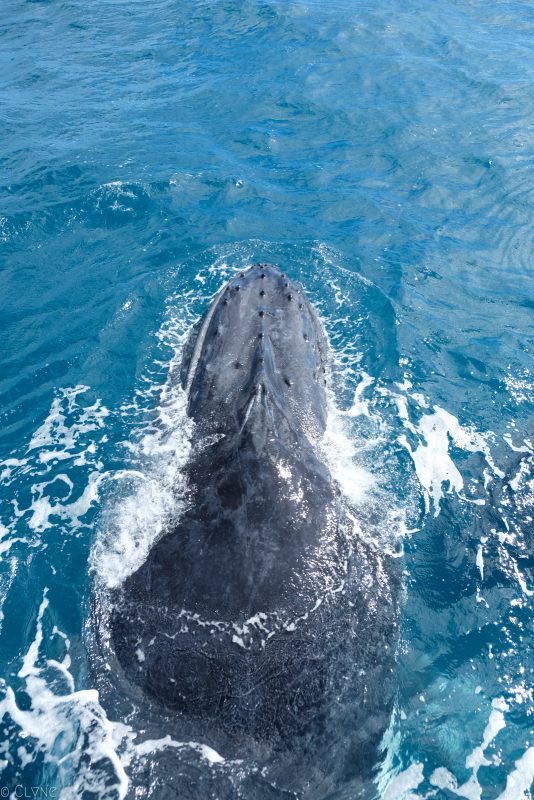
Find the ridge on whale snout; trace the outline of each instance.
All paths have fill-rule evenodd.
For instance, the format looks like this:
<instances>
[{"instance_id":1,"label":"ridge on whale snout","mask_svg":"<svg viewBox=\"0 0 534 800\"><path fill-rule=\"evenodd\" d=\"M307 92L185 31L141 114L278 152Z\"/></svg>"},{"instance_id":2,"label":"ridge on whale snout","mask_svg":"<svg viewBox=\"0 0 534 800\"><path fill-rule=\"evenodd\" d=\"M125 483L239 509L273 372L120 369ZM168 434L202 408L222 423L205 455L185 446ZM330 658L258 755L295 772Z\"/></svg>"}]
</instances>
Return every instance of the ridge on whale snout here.
<instances>
[{"instance_id":1,"label":"ridge on whale snout","mask_svg":"<svg viewBox=\"0 0 534 800\"><path fill-rule=\"evenodd\" d=\"M265 423L276 429L284 425L314 438L324 432L326 421L325 375L326 371L327 343L320 321L299 285L292 281L277 267L266 264L258 264L235 276L221 289L204 318L188 357L183 360L182 380L188 396L188 413L207 429L239 430L250 415L262 408L267 416Z\"/></svg>"}]
</instances>

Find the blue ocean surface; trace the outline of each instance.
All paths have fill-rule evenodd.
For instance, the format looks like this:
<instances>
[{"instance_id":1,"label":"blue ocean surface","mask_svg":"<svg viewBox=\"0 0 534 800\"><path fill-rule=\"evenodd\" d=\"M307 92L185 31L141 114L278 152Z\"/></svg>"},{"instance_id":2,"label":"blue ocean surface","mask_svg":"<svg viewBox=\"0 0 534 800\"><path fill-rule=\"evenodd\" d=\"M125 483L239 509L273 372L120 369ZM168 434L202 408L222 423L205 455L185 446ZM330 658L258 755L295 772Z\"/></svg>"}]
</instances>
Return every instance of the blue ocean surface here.
<instances>
[{"instance_id":1,"label":"blue ocean surface","mask_svg":"<svg viewBox=\"0 0 534 800\"><path fill-rule=\"evenodd\" d=\"M152 0L3 0L0 9L0 722L1 797L41 796L92 800L171 796L145 782L150 763L164 755L190 788L183 798L288 798L259 774L255 764L227 759L203 742L173 740L166 730L148 743L131 720L117 717L99 694L90 661L92 612L97 585L114 587L139 566L178 505L189 434L183 392L172 378L187 333L226 278L259 260L278 264L302 284L319 311L331 341L330 420L324 447L333 473L356 510L372 520L376 546L404 550L404 593L396 672L396 701L370 797L404 799L530 800L534 775L533 619L534 453L534 6L523 0L402 0L369 3L358 0Z\"/></svg>"}]
</instances>

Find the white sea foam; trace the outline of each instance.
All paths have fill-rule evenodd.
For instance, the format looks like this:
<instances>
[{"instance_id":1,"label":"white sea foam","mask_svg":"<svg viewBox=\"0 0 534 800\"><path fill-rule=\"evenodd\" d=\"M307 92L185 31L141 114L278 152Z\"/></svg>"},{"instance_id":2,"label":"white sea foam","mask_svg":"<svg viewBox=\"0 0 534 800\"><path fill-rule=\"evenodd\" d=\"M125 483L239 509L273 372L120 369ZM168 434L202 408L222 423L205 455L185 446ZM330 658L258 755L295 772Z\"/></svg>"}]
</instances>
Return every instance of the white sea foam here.
<instances>
[{"instance_id":1,"label":"white sea foam","mask_svg":"<svg viewBox=\"0 0 534 800\"><path fill-rule=\"evenodd\" d=\"M423 765L417 762L412 764L403 771L393 777L387 786L382 796L382 800L412 800L415 796L413 793L420 785L424 780Z\"/></svg>"},{"instance_id":2,"label":"white sea foam","mask_svg":"<svg viewBox=\"0 0 534 800\"><path fill-rule=\"evenodd\" d=\"M120 800L126 796L129 784L128 772L133 765L158 751L168 748L192 751L211 766L225 764L225 758L209 746L193 741L176 741L169 735L156 739L138 741L139 733L126 724L110 721L100 704L98 691L92 689L76 690L74 679L70 671L70 640L54 625L49 638L59 637L64 642L64 653L61 660L47 658L46 652L49 639L44 632L43 621L49 607L48 592L46 588L37 614L35 635L23 659L17 676L23 680L25 692L30 700L30 708L20 706L12 686L2 683L3 697L0 701L0 719L6 718L19 728L24 740L33 742L33 753L42 751L61 788L61 800L74 800L87 792L100 796L107 796L111 785ZM21 763L33 760L32 752L22 748Z\"/></svg>"},{"instance_id":3,"label":"white sea foam","mask_svg":"<svg viewBox=\"0 0 534 800\"><path fill-rule=\"evenodd\" d=\"M487 757L486 752L506 725L505 715L509 710L509 706L502 696L493 700L488 720L483 733L481 744L475 747L466 757L465 766L471 773L470 777L460 785L455 775L448 769L444 767L435 768L427 778L425 776L424 763L416 762L390 779L382 790L381 794L382 800L414 800L418 798L429 798L435 796L436 789L441 789L467 800L483 800L484 790L479 781L478 773L481 767L493 768L501 763L501 758ZM515 763L514 768L507 775L506 787L496 800L525 800L534 779L534 747L527 747L524 753Z\"/></svg>"},{"instance_id":4,"label":"white sea foam","mask_svg":"<svg viewBox=\"0 0 534 800\"><path fill-rule=\"evenodd\" d=\"M356 388L354 395L353 402L350 408L345 412L347 416L352 417L363 415L370 417L371 415L369 408L369 400L364 398L365 390L373 385L374 380L371 376L364 372L361 372L361 379Z\"/></svg>"},{"instance_id":5,"label":"white sea foam","mask_svg":"<svg viewBox=\"0 0 534 800\"><path fill-rule=\"evenodd\" d=\"M52 635L60 635L64 639L66 649L62 661L47 659L43 652L43 618L48 606L46 589L37 616L35 636L27 651L18 674L24 680L26 693L32 702L29 708L19 707L15 693L10 686L5 686L5 696L0 702L0 718L7 716L20 729L23 736L35 741L35 750L42 750L47 761L56 769L58 781L63 787L61 797L67 799L78 797L82 789L97 791L106 787L110 773L114 775L119 797L124 798L128 784L124 768L116 751L117 729L107 718L98 701L98 692L92 689L76 691L70 671L69 640L55 628ZM59 691L54 675L63 679L63 692Z\"/></svg>"},{"instance_id":6,"label":"white sea foam","mask_svg":"<svg viewBox=\"0 0 534 800\"><path fill-rule=\"evenodd\" d=\"M181 358L181 351L188 332L188 319L185 317L165 326L161 335L165 342L172 345L174 352L166 381L156 393L151 385L145 390L151 395L159 393L159 406L155 415L143 422L136 434L127 445L135 467L119 470L106 476L107 485L113 482L113 497L103 511L91 557L92 568L109 589L118 586L144 562L152 545L162 533L169 521L184 511L186 485L184 469L190 450L190 439L193 423L187 416L187 397L176 377Z\"/></svg>"},{"instance_id":7,"label":"white sea foam","mask_svg":"<svg viewBox=\"0 0 534 800\"><path fill-rule=\"evenodd\" d=\"M59 479L57 475L53 481L33 485L34 497L30 506L26 511L29 515L28 524L31 529L38 532L43 532L54 524L50 521L50 517L56 517L68 521L71 530L78 528L81 523L81 519L99 499L99 486L102 480L102 476L98 471L88 473L87 482L81 494L72 502L54 502L45 494L46 488ZM72 496L73 490L73 485L69 478L63 478L69 486L68 500Z\"/></svg>"},{"instance_id":8,"label":"white sea foam","mask_svg":"<svg viewBox=\"0 0 534 800\"><path fill-rule=\"evenodd\" d=\"M532 444L528 439L524 438L522 442L518 445L514 444L511 434L507 433L503 437L509 446L514 452L521 453L534 453L534 448Z\"/></svg>"},{"instance_id":9,"label":"white sea foam","mask_svg":"<svg viewBox=\"0 0 534 800\"><path fill-rule=\"evenodd\" d=\"M71 458L77 454L76 450L80 437L84 434L97 431L104 427L104 420L109 414L108 410L98 399L93 405L81 408L77 397L88 391L89 387L82 385L60 390L57 397L53 400L49 413L43 423L33 434L28 447L29 452L39 448L39 458L43 463L54 458L60 459ZM78 410L76 425L67 423L67 414L73 414Z\"/></svg>"},{"instance_id":10,"label":"white sea foam","mask_svg":"<svg viewBox=\"0 0 534 800\"><path fill-rule=\"evenodd\" d=\"M156 740L146 740L135 745L135 751L137 756L145 756L156 752L166 748L182 749L186 748L194 750L205 760L211 764L221 764L225 763L225 758L212 748L206 745L191 741L187 742L178 742L172 739L169 735Z\"/></svg>"},{"instance_id":11,"label":"white sea foam","mask_svg":"<svg viewBox=\"0 0 534 800\"><path fill-rule=\"evenodd\" d=\"M508 775L505 789L496 800L526 800L527 794L531 789L534 782L534 747L529 747L519 759L515 763L515 769Z\"/></svg>"},{"instance_id":12,"label":"white sea foam","mask_svg":"<svg viewBox=\"0 0 534 800\"><path fill-rule=\"evenodd\" d=\"M40 545L40 537L22 539L15 534L24 523L32 533L41 534L59 525L66 534L74 534L83 527L86 514L98 503L103 470L103 464L98 455L100 443L105 439L104 429L110 412L99 400L87 405L82 402L89 387L81 385L59 390L45 419L32 435L23 457L11 457L0 463L0 480L12 495L10 504L4 504L1 511L0 536L0 552L7 552L17 541L33 547ZM28 483L31 495L28 501Z\"/></svg>"},{"instance_id":13,"label":"white sea foam","mask_svg":"<svg viewBox=\"0 0 534 800\"><path fill-rule=\"evenodd\" d=\"M510 375L506 376L505 381L506 387L509 393L518 404L532 402L534 398L534 377L529 369L525 369L518 375Z\"/></svg>"},{"instance_id":14,"label":"white sea foam","mask_svg":"<svg viewBox=\"0 0 534 800\"><path fill-rule=\"evenodd\" d=\"M363 502L369 490L376 485L376 480L370 472L362 465L357 448L346 423L345 414L337 409L331 399L329 406L326 431L322 443L322 449L331 472L349 501L356 504Z\"/></svg>"},{"instance_id":15,"label":"white sea foam","mask_svg":"<svg viewBox=\"0 0 534 800\"><path fill-rule=\"evenodd\" d=\"M462 426L457 418L441 407L434 405L431 413L424 413L416 424L412 422L409 415L406 396L396 396L395 399L404 427L419 439L417 446L412 447L406 435L402 434L398 441L407 449L414 463L417 476L423 488L426 512L430 512L432 503L435 517L440 513L440 504L443 497L443 486L448 483L448 491L459 493L465 488L463 478L449 451L451 444L465 452L479 452L483 454L489 467L496 476L503 478L504 474L495 464L491 454L488 442L489 434L478 433L472 426Z\"/></svg>"}]
</instances>

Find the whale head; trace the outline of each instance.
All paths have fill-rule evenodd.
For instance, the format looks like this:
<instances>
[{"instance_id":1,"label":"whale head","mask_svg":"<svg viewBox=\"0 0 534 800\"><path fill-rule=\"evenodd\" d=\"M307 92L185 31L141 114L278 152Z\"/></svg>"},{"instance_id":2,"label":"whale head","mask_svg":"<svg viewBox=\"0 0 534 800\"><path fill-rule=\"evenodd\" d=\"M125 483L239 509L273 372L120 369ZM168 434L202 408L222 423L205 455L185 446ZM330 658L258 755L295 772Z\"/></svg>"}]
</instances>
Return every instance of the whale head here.
<instances>
[{"instance_id":1,"label":"whale head","mask_svg":"<svg viewBox=\"0 0 534 800\"><path fill-rule=\"evenodd\" d=\"M204 317L184 363L182 378L188 397L188 414L209 433L249 432L254 436L282 436L285 431L315 439L324 432L326 424L326 369L327 341L321 322L300 286L288 278L278 267L266 264L257 264L238 274L222 287Z\"/></svg>"}]
</instances>

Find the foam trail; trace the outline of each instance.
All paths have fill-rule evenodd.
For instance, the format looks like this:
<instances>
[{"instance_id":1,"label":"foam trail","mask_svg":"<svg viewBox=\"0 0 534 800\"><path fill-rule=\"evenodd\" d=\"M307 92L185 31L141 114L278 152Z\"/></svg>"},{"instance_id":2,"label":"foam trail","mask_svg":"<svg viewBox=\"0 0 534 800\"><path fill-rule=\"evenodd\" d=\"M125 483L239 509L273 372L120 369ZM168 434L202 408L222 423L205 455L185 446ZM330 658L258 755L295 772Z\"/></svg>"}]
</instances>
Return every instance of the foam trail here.
<instances>
[{"instance_id":1,"label":"foam trail","mask_svg":"<svg viewBox=\"0 0 534 800\"><path fill-rule=\"evenodd\" d=\"M409 800L415 796L411 793L424 781L423 764L419 763L414 763L394 777L387 786L382 796L382 800Z\"/></svg>"},{"instance_id":2,"label":"foam trail","mask_svg":"<svg viewBox=\"0 0 534 800\"><path fill-rule=\"evenodd\" d=\"M466 758L466 767L471 770L471 776L465 783L459 786L455 777L450 771L443 767L437 768L430 777L430 782L434 787L445 789L458 796L471 800L482 800L482 788L478 780L478 773L481 766L491 766L492 762L485 757L484 753L502 729L506 727L504 713L510 709L502 697L493 700L491 713L484 731L482 743L473 750Z\"/></svg>"},{"instance_id":3,"label":"foam trail","mask_svg":"<svg viewBox=\"0 0 534 800\"><path fill-rule=\"evenodd\" d=\"M103 511L96 540L91 555L91 566L104 585L111 589L117 587L145 561L151 547L164 530L170 519L175 518L185 509L184 497L186 489L184 470L190 451L190 438L193 424L187 415L187 397L176 377L187 327L173 344L175 350L165 383L160 389L160 402L156 417L143 424L136 437L129 442L129 450L134 463L134 469L119 470L107 476L107 483L114 482L113 499Z\"/></svg>"},{"instance_id":4,"label":"foam trail","mask_svg":"<svg viewBox=\"0 0 534 800\"><path fill-rule=\"evenodd\" d=\"M97 453L99 444L106 440L105 427L111 412L98 400L91 405L83 406L80 399L89 389L86 385L58 390L57 396L52 401L48 415L33 434L22 458L11 457L0 463L0 480L11 493L11 503L5 503L1 510L3 521L0 525L2 540L0 550L5 551L11 548L15 542L24 542L27 546L38 547L43 541L42 534L61 525L64 532L70 536L83 528L85 515L99 503L103 465ZM13 535L24 523L35 536L30 539L21 539ZM31 499L28 505L28 476L33 481L30 486Z\"/></svg>"},{"instance_id":5,"label":"foam trail","mask_svg":"<svg viewBox=\"0 0 534 800\"><path fill-rule=\"evenodd\" d=\"M225 763L225 759L216 751L207 745L201 744L194 742L177 742L168 735L158 740L145 740L134 746L137 756L145 756L168 747L179 749L188 748L196 751L200 756L211 764L221 764Z\"/></svg>"},{"instance_id":6,"label":"foam trail","mask_svg":"<svg viewBox=\"0 0 534 800\"><path fill-rule=\"evenodd\" d=\"M525 800L527 793L531 788L534 781L534 747L529 747L525 752L522 757L515 762L515 768L507 777L506 789L498 796L497 800Z\"/></svg>"},{"instance_id":7,"label":"foam trail","mask_svg":"<svg viewBox=\"0 0 534 800\"><path fill-rule=\"evenodd\" d=\"M53 634L63 637L67 650L61 662L45 658L41 653L44 641L43 618L49 604L46 588L38 612L35 636L24 657L18 676L25 679L25 690L31 701L30 709L22 708L17 704L16 696L11 686L5 686L5 696L0 702L0 718L8 717L22 731L24 736L36 741L35 752L42 751L46 759L55 769L63 800L79 797L82 789L94 791L104 790L110 779L110 772L114 776L119 800L126 796L128 780L117 750L117 727L109 721L99 703L98 693L94 688L57 694L45 677L51 673L66 679L67 686L72 689L75 684L69 671L68 638L55 628Z\"/></svg>"},{"instance_id":8,"label":"foam trail","mask_svg":"<svg viewBox=\"0 0 534 800\"><path fill-rule=\"evenodd\" d=\"M338 410L330 398L328 409L327 426L321 446L332 475L337 481L348 500L352 503L358 504L364 501L370 489L377 485L373 476L363 465L359 459L357 449L351 437L342 412Z\"/></svg>"},{"instance_id":9,"label":"foam trail","mask_svg":"<svg viewBox=\"0 0 534 800\"><path fill-rule=\"evenodd\" d=\"M463 477L453 461L449 453L450 442L466 452L479 452L484 455L487 463L495 475L504 479L504 474L494 463L487 441L487 435L479 433L472 427L461 425L457 418L441 407L434 405L432 413L422 415L417 426L410 421L406 398L398 395L395 398L401 420L406 428L420 440L415 448L410 445L406 435L400 435L398 440L408 451L414 463L417 476L423 488L426 512L430 513L431 501L434 508L434 517L440 514L440 504L443 497L443 484L448 482L450 492L460 493L464 487Z\"/></svg>"}]
</instances>

